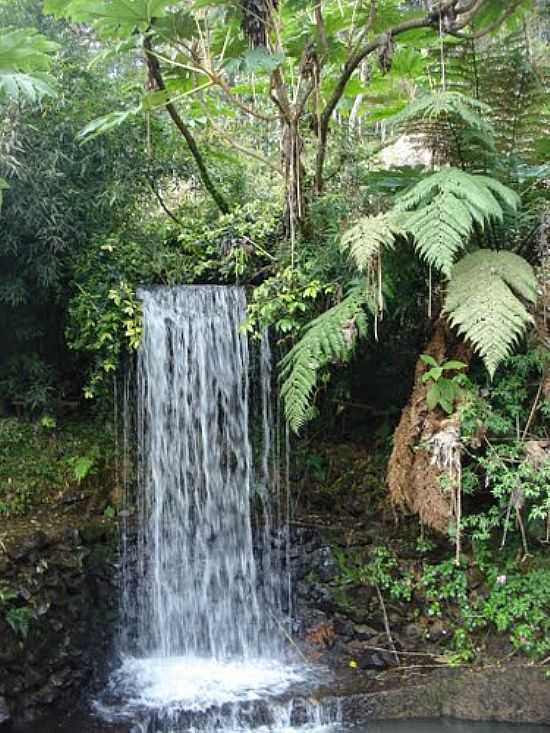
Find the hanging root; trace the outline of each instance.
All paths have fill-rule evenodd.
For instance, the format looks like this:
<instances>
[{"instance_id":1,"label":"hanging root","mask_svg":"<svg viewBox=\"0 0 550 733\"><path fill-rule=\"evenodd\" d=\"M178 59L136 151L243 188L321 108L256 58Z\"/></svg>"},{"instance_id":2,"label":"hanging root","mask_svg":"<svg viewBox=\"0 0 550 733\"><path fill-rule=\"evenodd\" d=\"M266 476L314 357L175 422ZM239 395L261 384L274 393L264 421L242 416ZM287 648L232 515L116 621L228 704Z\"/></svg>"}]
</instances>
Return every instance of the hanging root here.
<instances>
[{"instance_id":1,"label":"hanging root","mask_svg":"<svg viewBox=\"0 0 550 733\"><path fill-rule=\"evenodd\" d=\"M457 419L448 419L441 424L442 429L433 435L429 442L432 455L431 462L435 466L448 477L451 498L450 515L454 515L456 532L456 550L455 561L457 565L460 563L461 549L462 494L461 485L462 481L461 458L462 444L460 438L460 429Z\"/></svg>"}]
</instances>

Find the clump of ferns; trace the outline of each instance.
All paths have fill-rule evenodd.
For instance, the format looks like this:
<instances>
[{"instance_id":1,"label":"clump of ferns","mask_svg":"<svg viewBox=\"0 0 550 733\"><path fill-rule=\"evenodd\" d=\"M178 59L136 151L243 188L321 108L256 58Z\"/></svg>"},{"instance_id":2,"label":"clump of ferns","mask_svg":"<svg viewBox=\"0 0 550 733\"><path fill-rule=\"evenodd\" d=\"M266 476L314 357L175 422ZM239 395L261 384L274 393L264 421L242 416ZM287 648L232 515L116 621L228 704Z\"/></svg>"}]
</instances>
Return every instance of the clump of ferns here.
<instances>
[{"instance_id":1,"label":"clump of ferns","mask_svg":"<svg viewBox=\"0 0 550 733\"><path fill-rule=\"evenodd\" d=\"M515 211L519 205L519 197L515 192L495 179L449 167L427 176L400 197L389 212L361 218L343 234L341 245L364 279L363 285L336 306L320 316L307 327L302 338L283 360L281 376L285 414L292 429L298 431L307 420L319 369L335 359L349 359L350 348L342 333L343 324L351 318L366 320L365 306L373 312L375 327L383 309L383 256L385 251L398 248L400 240L407 238L412 242L415 252L443 281L445 290L442 312L463 338L469 341L483 361L491 377L499 365L511 352L533 320L528 308L537 298L537 280L532 266L518 254L481 247L475 250L473 242L493 222L503 222L506 210Z\"/></svg>"}]
</instances>

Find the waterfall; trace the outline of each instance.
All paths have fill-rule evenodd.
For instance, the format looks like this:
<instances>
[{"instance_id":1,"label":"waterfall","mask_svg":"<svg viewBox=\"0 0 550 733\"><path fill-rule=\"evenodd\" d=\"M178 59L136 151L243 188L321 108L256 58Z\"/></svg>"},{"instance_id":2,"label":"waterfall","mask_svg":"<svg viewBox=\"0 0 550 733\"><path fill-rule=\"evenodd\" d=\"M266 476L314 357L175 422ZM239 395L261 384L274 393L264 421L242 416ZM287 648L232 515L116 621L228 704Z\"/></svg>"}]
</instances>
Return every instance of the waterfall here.
<instances>
[{"instance_id":1,"label":"waterfall","mask_svg":"<svg viewBox=\"0 0 550 733\"><path fill-rule=\"evenodd\" d=\"M277 727L283 720L304 719L304 702L287 696L287 690L297 683L308 686L311 674L289 644L290 594L287 506L288 498L278 452L283 440L273 410L271 351L267 334L251 346L241 328L246 312L245 290L238 287L188 286L144 289L138 293L143 305L143 335L134 376L128 374L123 385L122 479L126 505L121 514L122 630L119 643L121 663L95 708L104 718L138 720L145 731L234 728L237 720L246 728L261 723ZM136 482L130 481L130 453L135 452ZM132 452L130 435L136 434L136 447Z\"/></svg>"},{"instance_id":2,"label":"waterfall","mask_svg":"<svg viewBox=\"0 0 550 733\"><path fill-rule=\"evenodd\" d=\"M273 634L267 634L265 599L259 591L253 543L251 517L251 500L255 485L250 430L248 338L239 331L247 306L242 288L200 286L142 291L144 334L138 362L138 437L140 472L138 559L140 569L135 594L138 606L137 646L140 653L165 657L197 655L221 660L255 658L273 654ZM262 474L268 472L269 438L263 447ZM263 430L270 431L269 421L264 415ZM269 596L276 594L276 588L270 587Z\"/></svg>"}]
</instances>

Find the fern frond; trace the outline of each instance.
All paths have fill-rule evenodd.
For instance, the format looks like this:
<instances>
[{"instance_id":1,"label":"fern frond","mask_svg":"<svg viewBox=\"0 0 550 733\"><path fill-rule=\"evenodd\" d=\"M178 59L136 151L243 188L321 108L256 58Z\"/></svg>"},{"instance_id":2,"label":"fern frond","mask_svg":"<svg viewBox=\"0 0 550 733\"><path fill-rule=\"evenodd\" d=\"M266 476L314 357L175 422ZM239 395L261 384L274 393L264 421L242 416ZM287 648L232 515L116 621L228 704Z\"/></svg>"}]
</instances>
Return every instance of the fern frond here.
<instances>
[{"instance_id":1,"label":"fern frond","mask_svg":"<svg viewBox=\"0 0 550 733\"><path fill-rule=\"evenodd\" d=\"M349 229L343 235L341 241L341 250L348 251L360 272L365 272L370 269L373 259L379 256L383 248L393 249L396 237L400 234L404 234L404 230L391 213L372 216L362 217Z\"/></svg>"},{"instance_id":2,"label":"fern frond","mask_svg":"<svg viewBox=\"0 0 550 733\"><path fill-rule=\"evenodd\" d=\"M470 212L465 204L459 199L448 193L443 193L435 197L431 205L422 207L412 214L408 220L408 228L414 238L416 248L422 258L431 265L447 274L450 272L456 256L464 247L470 236L472 221Z\"/></svg>"},{"instance_id":3,"label":"fern frond","mask_svg":"<svg viewBox=\"0 0 550 733\"><path fill-rule=\"evenodd\" d=\"M389 123L398 126L402 126L414 120L421 120L430 122L444 118L460 122L466 127L481 133L486 145L492 147L494 143L494 127L486 120L491 111L490 107L473 98L456 91L438 90L422 94L410 102L404 110L394 117L389 119Z\"/></svg>"},{"instance_id":4,"label":"fern frond","mask_svg":"<svg viewBox=\"0 0 550 733\"><path fill-rule=\"evenodd\" d=\"M284 405L285 416L292 430L297 433L311 416L311 402L316 388L319 371L333 362L346 362L352 352L357 335L363 335L366 331L366 318L363 307L367 300L367 292L363 286L357 286L342 301L325 312L308 324L301 339L280 362L281 395Z\"/></svg>"},{"instance_id":5,"label":"fern frond","mask_svg":"<svg viewBox=\"0 0 550 733\"><path fill-rule=\"evenodd\" d=\"M452 325L457 327L459 333L472 342L476 352L480 355L492 377L500 362L509 355L514 345L524 333L527 327L533 320L520 298L534 303L536 299L536 278L532 267L522 258L512 253L482 249L467 255L453 267L448 287L444 309Z\"/></svg>"},{"instance_id":6,"label":"fern frond","mask_svg":"<svg viewBox=\"0 0 550 733\"><path fill-rule=\"evenodd\" d=\"M456 168L446 168L425 178L398 199L394 213L413 211L406 221L406 228L414 237L416 249L425 260L448 277L457 253L466 246L476 223L483 229L488 220L502 221L504 214L504 206L516 209L519 203L519 198L516 193L499 182L489 177L470 174Z\"/></svg>"}]
</instances>

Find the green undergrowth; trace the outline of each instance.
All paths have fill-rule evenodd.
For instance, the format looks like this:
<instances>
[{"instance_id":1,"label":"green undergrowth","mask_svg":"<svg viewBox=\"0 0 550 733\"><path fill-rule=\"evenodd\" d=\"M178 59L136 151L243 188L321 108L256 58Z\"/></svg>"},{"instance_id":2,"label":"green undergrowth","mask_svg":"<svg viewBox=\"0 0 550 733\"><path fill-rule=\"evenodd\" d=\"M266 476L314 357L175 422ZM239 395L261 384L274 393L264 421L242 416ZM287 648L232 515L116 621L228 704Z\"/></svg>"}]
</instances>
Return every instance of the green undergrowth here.
<instances>
[{"instance_id":1,"label":"green undergrowth","mask_svg":"<svg viewBox=\"0 0 550 733\"><path fill-rule=\"evenodd\" d=\"M445 637L444 653L450 665L480 661L487 657L488 639L500 636L506 641L504 649L509 658L520 653L534 660L546 659L550 653L550 560L543 550L531 557L521 560L518 554L493 551L484 544L458 566L452 558L441 561L429 560L430 549L426 547L426 556L412 561L400 558L396 552L386 547L376 546L369 551L368 559L360 559L352 553L337 550L336 555L340 571L337 583L339 593L345 592L347 586L360 584L377 586L388 603L402 602L407 619L423 622L429 639L429 625L436 620L441 620L448 632Z\"/></svg>"},{"instance_id":2,"label":"green undergrowth","mask_svg":"<svg viewBox=\"0 0 550 733\"><path fill-rule=\"evenodd\" d=\"M52 504L61 499L67 491L92 487L103 479L113 460L113 435L109 426L100 421L72 421L58 425L53 418L46 417L36 422L15 418L0 418L0 515L12 517L25 515L45 504Z\"/></svg>"}]
</instances>

